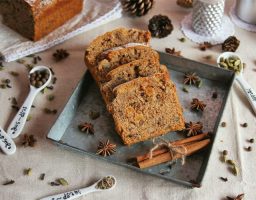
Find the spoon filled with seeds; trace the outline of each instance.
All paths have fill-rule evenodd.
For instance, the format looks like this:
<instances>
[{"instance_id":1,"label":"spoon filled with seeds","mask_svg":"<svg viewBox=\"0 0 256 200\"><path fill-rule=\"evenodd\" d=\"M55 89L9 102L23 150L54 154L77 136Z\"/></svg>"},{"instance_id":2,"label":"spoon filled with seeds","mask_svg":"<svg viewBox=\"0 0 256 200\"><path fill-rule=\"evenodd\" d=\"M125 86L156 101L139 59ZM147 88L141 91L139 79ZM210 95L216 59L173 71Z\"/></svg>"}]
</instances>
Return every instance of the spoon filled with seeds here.
<instances>
[{"instance_id":1,"label":"spoon filled with seeds","mask_svg":"<svg viewBox=\"0 0 256 200\"><path fill-rule=\"evenodd\" d=\"M236 74L236 79L239 84L245 93L248 100L251 105L253 110L255 113L256 115L256 93L246 80L244 79L243 74L243 63L241 58L236 54L232 52L224 52L219 56L217 60L218 66L225 69L234 71Z\"/></svg>"},{"instance_id":2,"label":"spoon filled with seeds","mask_svg":"<svg viewBox=\"0 0 256 200\"><path fill-rule=\"evenodd\" d=\"M31 70L29 74L30 86L30 91L28 96L18 112L10 124L7 130L7 134L9 134L11 138L17 138L22 131L22 130L26 122L27 117L31 108L33 102L37 94L47 86L51 81L52 76L51 72L49 68L44 66L36 66Z\"/></svg>"},{"instance_id":3,"label":"spoon filled with seeds","mask_svg":"<svg viewBox=\"0 0 256 200\"><path fill-rule=\"evenodd\" d=\"M90 193L95 192L105 191L112 190L116 185L116 178L113 176L107 176L103 178L102 178L92 185L88 187L71 191L51 196L46 197L39 200L51 200L55 199L62 200L68 199L71 200L82 196Z\"/></svg>"}]
</instances>

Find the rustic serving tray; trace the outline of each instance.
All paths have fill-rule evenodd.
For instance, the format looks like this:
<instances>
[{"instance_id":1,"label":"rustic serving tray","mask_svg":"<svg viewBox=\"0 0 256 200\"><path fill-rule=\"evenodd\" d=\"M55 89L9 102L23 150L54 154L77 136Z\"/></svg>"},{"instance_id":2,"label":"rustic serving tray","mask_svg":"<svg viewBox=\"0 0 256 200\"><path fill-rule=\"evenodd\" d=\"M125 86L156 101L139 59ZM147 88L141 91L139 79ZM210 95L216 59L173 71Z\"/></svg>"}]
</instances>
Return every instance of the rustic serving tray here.
<instances>
[{"instance_id":1,"label":"rustic serving tray","mask_svg":"<svg viewBox=\"0 0 256 200\"><path fill-rule=\"evenodd\" d=\"M85 154L93 157L102 159L108 162L131 168L135 170L146 174L153 175L190 187L200 187L204 176L209 158L212 148L212 144L204 150L186 158L186 164L182 166L180 162L173 164L170 170L169 162L145 169L140 169L129 162L130 159L142 154L147 153L152 146L152 141L150 140L133 145L129 147L123 145L119 135L115 132L113 120L107 111L98 89L90 74L87 72L77 86L49 133L47 138L62 146L79 151ZM211 132L213 136L212 141L213 143L218 127L227 99L231 87L235 76L233 72L184 58L173 56L164 53L160 53L161 63L167 65L171 75L171 78L176 85L179 98L184 109L184 115L187 122L191 121L195 122L200 121L204 124L203 132ZM117 145L117 151L114 155L107 157L99 156L95 154L99 141L104 141L108 139ZM203 82L202 88L198 88L193 86L187 87L189 91L187 94L183 90L183 78L185 72L195 72L199 75ZM195 97L205 102L208 105L203 113L199 113L191 112L190 107L191 100ZM94 126L95 134L91 135L80 132L77 126L82 122L91 122ZM173 132L162 137L168 140L174 140L184 138L185 134ZM92 110L100 112L100 117L94 120L90 119L89 114ZM212 97L213 92L217 92L218 96L215 100ZM169 170L169 173L161 174L159 172Z\"/></svg>"}]
</instances>

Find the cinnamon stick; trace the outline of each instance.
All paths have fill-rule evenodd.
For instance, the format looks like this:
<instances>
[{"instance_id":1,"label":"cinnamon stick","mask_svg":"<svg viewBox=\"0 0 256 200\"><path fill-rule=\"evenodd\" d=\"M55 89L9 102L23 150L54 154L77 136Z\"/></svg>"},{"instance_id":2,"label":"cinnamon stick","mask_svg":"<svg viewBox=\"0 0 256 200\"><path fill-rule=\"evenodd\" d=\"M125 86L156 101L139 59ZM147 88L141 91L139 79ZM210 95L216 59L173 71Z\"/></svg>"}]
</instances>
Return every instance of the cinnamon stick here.
<instances>
[{"instance_id":1,"label":"cinnamon stick","mask_svg":"<svg viewBox=\"0 0 256 200\"><path fill-rule=\"evenodd\" d=\"M170 142L170 144L175 145L179 145L188 144L192 142L198 141L206 138L207 136L208 138L208 133L203 133L201 134L187 138L179 140L173 141L175 142ZM163 148L159 149L155 149L157 150L153 151L152 155L153 157L164 153L169 151L167 150L169 149ZM144 160L149 159L150 155L148 152L147 154L138 156L137 155L136 159L138 163Z\"/></svg>"},{"instance_id":2,"label":"cinnamon stick","mask_svg":"<svg viewBox=\"0 0 256 200\"><path fill-rule=\"evenodd\" d=\"M160 164L166 162L177 159L182 157L182 155L178 154L174 154L174 156L173 158L169 152L165 152L167 153L163 153L156 156L151 159L147 159L140 162L138 162L138 164L141 169L146 168ZM187 152L186 156L188 156L200 150L205 147L210 143L210 139L206 139L198 142L194 142L187 144L183 145L187 148Z\"/></svg>"}]
</instances>

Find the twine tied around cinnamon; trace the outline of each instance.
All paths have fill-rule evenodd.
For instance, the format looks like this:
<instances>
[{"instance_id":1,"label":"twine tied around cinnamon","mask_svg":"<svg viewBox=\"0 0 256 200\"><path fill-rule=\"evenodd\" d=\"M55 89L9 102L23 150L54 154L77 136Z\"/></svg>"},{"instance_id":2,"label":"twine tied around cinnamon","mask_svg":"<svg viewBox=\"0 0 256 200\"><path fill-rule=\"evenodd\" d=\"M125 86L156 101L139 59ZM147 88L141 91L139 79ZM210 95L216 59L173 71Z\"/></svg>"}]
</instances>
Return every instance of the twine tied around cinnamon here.
<instances>
[{"instance_id":1,"label":"twine tied around cinnamon","mask_svg":"<svg viewBox=\"0 0 256 200\"><path fill-rule=\"evenodd\" d=\"M174 153L182 155L181 156L181 164L183 165L185 164L185 160L187 152L187 148L183 145L174 145L162 138L154 138L153 141L154 147L150 149L149 155L149 159L152 159L153 155L153 151L154 151L160 147L164 147L168 149L169 153L170 153L172 158L174 158ZM158 143L157 141L156 143L156 139L159 139Z\"/></svg>"}]
</instances>

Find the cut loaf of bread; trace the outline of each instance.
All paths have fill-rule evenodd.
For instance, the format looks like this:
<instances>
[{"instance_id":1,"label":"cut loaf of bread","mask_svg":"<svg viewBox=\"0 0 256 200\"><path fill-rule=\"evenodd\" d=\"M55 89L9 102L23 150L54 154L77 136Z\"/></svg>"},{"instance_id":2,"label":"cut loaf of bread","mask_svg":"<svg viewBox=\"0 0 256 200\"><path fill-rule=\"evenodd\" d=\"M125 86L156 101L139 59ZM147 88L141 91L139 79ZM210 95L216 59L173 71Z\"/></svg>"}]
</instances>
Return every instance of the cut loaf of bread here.
<instances>
[{"instance_id":1,"label":"cut loaf of bread","mask_svg":"<svg viewBox=\"0 0 256 200\"><path fill-rule=\"evenodd\" d=\"M122 65L112 70L108 73L106 77L109 81L105 83L101 86L101 92L104 99L107 105L111 102L114 97L113 90L115 87L119 85L139 77L145 77L150 76L156 73L160 73L163 72L168 73L167 69L165 66L161 66L159 62L154 58L148 59L141 59L133 61L127 64Z\"/></svg>"},{"instance_id":2,"label":"cut loaf of bread","mask_svg":"<svg viewBox=\"0 0 256 200\"><path fill-rule=\"evenodd\" d=\"M99 36L91 42L85 52L85 62L88 68L89 68L93 67L97 65L97 59L104 51L117 47L130 43L142 43L147 44L149 41L151 36L149 31L145 31L136 29L119 28L112 31L108 32L100 36Z\"/></svg>"},{"instance_id":3,"label":"cut loaf of bread","mask_svg":"<svg viewBox=\"0 0 256 200\"><path fill-rule=\"evenodd\" d=\"M103 83L107 81L107 76L106 78L107 73L121 65L126 64L135 60L137 60L143 58L150 58L154 59L159 62L159 57L158 53L151 48L146 46L133 46L135 47L130 47L119 50L113 51L108 52L110 53L105 54L103 59L99 62L93 73L95 78L99 83Z\"/></svg>"},{"instance_id":4,"label":"cut loaf of bread","mask_svg":"<svg viewBox=\"0 0 256 200\"><path fill-rule=\"evenodd\" d=\"M3 16L3 23L16 31L25 37L32 40L37 41L51 32L79 13L80 13L83 7L83 0L0 0L0 11Z\"/></svg>"},{"instance_id":5,"label":"cut loaf of bread","mask_svg":"<svg viewBox=\"0 0 256 200\"><path fill-rule=\"evenodd\" d=\"M117 133L119 134L126 145L130 145L142 141L165 134L171 131L184 130L184 120L181 106L177 97L175 85L170 81L169 76L165 73L159 73L149 77L140 77L118 86L114 89L115 97L110 107L110 112L112 113Z\"/></svg>"}]
</instances>

